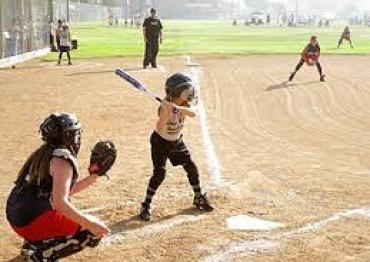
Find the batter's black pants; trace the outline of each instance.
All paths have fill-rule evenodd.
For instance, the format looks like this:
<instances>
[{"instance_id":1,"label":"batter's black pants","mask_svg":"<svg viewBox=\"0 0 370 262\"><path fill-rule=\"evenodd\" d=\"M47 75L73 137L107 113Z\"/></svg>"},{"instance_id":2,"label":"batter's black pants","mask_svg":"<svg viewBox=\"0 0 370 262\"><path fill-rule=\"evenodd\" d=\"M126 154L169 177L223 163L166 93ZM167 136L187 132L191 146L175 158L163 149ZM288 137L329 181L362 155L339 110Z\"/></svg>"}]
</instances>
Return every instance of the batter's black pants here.
<instances>
[{"instance_id":1,"label":"batter's black pants","mask_svg":"<svg viewBox=\"0 0 370 262\"><path fill-rule=\"evenodd\" d=\"M189 152L182 138L181 138L176 141L169 141L162 138L158 133L154 131L151 136L150 140L151 146L151 154L153 165L153 174L150 179L145 200L145 204L150 205L152 198L163 181L164 181L166 173L166 163L168 158L174 167L175 166L182 165L187 174L188 180L194 191L195 195L200 195L200 188L199 173L196 165L192 160Z\"/></svg>"}]
</instances>

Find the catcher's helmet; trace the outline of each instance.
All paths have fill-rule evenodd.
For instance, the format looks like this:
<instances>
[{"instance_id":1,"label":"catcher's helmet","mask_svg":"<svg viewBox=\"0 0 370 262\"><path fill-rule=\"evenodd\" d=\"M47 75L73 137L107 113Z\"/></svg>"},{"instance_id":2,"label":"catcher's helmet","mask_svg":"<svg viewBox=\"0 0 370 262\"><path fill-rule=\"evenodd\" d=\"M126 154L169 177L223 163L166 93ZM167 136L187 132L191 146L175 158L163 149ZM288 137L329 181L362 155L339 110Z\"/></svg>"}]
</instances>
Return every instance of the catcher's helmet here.
<instances>
[{"instance_id":1,"label":"catcher's helmet","mask_svg":"<svg viewBox=\"0 0 370 262\"><path fill-rule=\"evenodd\" d=\"M187 76L181 73L176 73L172 75L167 79L166 84L165 90L167 97L172 98L181 98L186 101L190 102L193 100L195 91L194 88L194 84L191 79Z\"/></svg>"},{"instance_id":2,"label":"catcher's helmet","mask_svg":"<svg viewBox=\"0 0 370 262\"><path fill-rule=\"evenodd\" d=\"M80 147L80 143L81 125L78 119L75 114L59 112L58 113L54 113L47 117L40 126L40 132L43 140L47 143L52 145L57 146L65 145L71 150L72 154L77 155Z\"/></svg>"}]
</instances>

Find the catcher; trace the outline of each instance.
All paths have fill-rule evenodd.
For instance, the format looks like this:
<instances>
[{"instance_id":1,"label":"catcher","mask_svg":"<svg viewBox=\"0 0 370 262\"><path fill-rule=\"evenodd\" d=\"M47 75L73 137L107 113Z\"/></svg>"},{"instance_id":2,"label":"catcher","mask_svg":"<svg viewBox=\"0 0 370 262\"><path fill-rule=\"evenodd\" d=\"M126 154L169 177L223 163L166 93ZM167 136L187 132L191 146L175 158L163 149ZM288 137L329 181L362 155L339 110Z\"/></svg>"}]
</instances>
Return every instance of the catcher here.
<instances>
[{"instance_id":1,"label":"catcher","mask_svg":"<svg viewBox=\"0 0 370 262\"><path fill-rule=\"evenodd\" d=\"M338 50L340 46L343 42L343 40L345 40L349 42L350 44L350 46L353 50L353 47L350 35L350 31L349 26L346 26L343 31L338 42L337 48Z\"/></svg>"},{"instance_id":2,"label":"catcher","mask_svg":"<svg viewBox=\"0 0 370 262\"><path fill-rule=\"evenodd\" d=\"M292 81L295 75L303 65L305 62L308 66L312 66L316 65L318 71L320 76L320 80L321 82L325 82L325 76L322 72L322 68L320 62L319 63L320 53L320 48L319 43L316 36L311 36L309 44L307 44L301 54L301 58L299 62L296 67L294 72L292 72L289 78L289 81Z\"/></svg>"},{"instance_id":3,"label":"catcher","mask_svg":"<svg viewBox=\"0 0 370 262\"><path fill-rule=\"evenodd\" d=\"M139 217L144 220L150 220L150 206L153 198L158 188L165 178L166 172L166 162L168 158L173 166L181 165L186 172L190 184L194 192L194 197L193 204L199 209L205 211L212 211L213 209L206 196L206 194L202 194L200 185L198 169L192 160L189 152L183 140L182 130L184 125L185 117L195 117L195 112L190 108L190 104L194 97L194 87L190 78L180 73L176 73L167 79L165 88L166 96L158 110L159 118L155 130L152 134L150 139L151 147L151 154L153 165L153 173L148 185L145 198L140 211Z\"/></svg>"},{"instance_id":4,"label":"catcher","mask_svg":"<svg viewBox=\"0 0 370 262\"><path fill-rule=\"evenodd\" d=\"M13 188L7 200L6 211L7 219L14 231L25 240L20 254L28 256L31 261L55 261L60 258L66 257L82 250L86 247L96 247L101 239L110 232L104 223L93 217L85 215L70 202L70 196L78 193L93 184L100 176L105 175L115 161L116 155L116 149L111 141L101 141L96 144L92 151L89 169L90 175L78 181L79 175L77 161L77 156L80 148L81 136L81 125L75 114L63 113L54 113L47 117L40 126L40 132L44 143L30 155L19 172Z\"/></svg>"}]
</instances>

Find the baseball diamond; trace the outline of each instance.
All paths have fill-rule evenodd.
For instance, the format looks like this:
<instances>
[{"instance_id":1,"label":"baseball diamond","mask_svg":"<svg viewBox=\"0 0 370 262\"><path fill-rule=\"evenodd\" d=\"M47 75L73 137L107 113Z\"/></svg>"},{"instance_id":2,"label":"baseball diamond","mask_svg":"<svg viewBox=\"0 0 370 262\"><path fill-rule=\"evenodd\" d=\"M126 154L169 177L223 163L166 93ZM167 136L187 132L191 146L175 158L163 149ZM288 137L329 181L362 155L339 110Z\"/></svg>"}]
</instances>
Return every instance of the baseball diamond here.
<instances>
[{"instance_id":1,"label":"baseball diamond","mask_svg":"<svg viewBox=\"0 0 370 262\"><path fill-rule=\"evenodd\" d=\"M4 0L0 2L0 140L1 170L3 181L0 187L1 233L0 261L150 261L167 262L208 261L370 261L370 165L368 160L370 152L370 86L370 48L369 1L330 0L274 1L229 0L145 1Z\"/></svg>"}]
</instances>

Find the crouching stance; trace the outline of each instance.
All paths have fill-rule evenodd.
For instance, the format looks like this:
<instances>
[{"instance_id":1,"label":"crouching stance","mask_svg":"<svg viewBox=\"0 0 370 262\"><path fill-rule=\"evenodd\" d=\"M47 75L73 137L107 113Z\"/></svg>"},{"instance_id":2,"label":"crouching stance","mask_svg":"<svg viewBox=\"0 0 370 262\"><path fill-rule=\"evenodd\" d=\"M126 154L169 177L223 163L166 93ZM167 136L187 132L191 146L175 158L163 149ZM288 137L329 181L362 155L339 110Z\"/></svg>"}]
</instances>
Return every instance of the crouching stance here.
<instances>
[{"instance_id":1,"label":"crouching stance","mask_svg":"<svg viewBox=\"0 0 370 262\"><path fill-rule=\"evenodd\" d=\"M301 54L301 58L295 69L291 74L288 81L292 81L295 75L305 63L309 66L313 66L316 65L318 72L320 76L320 80L321 82L325 82L325 75L323 74L321 65L319 61L320 55L320 46L316 36L312 36L310 39L310 43L306 45L304 49Z\"/></svg>"},{"instance_id":2,"label":"crouching stance","mask_svg":"<svg viewBox=\"0 0 370 262\"><path fill-rule=\"evenodd\" d=\"M150 220L150 205L157 190L165 178L166 172L166 162L168 158L173 166L182 165L187 175L190 184L194 192L194 197L193 204L198 208L205 211L212 211L213 209L208 200L206 194L202 194L200 184L198 171L197 167L191 158L190 154L183 140L182 130L186 116L195 117L195 112L190 108L190 104L194 96L194 87L190 78L180 73L176 73L167 79L165 88L166 96L158 110L159 118L155 130L150 137L151 149L151 154L153 165L153 173L148 185L144 202L142 202L142 207L140 213L140 218L144 220Z\"/></svg>"},{"instance_id":3,"label":"crouching stance","mask_svg":"<svg viewBox=\"0 0 370 262\"><path fill-rule=\"evenodd\" d=\"M40 130L44 143L35 151L31 155L24 164L19 173L15 185L8 198L6 207L7 219L15 232L25 240L22 251L27 253L31 261L54 261L60 258L66 257L82 250L86 247L94 247L98 245L102 237L109 233L109 229L101 222L95 218L86 216L71 203L69 197L88 187L97 180L100 174L90 172L90 176L78 181L77 155L80 147L81 131L81 124L74 114L62 113L55 113L46 118L40 126Z\"/></svg>"},{"instance_id":4,"label":"crouching stance","mask_svg":"<svg viewBox=\"0 0 370 262\"><path fill-rule=\"evenodd\" d=\"M342 45L343 41L344 40L348 41L350 45L350 46L353 50L353 43L352 45L351 35L350 31L349 26L346 26L343 31L338 42L337 48L338 50L341 45Z\"/></svg>"}]
</instances>

